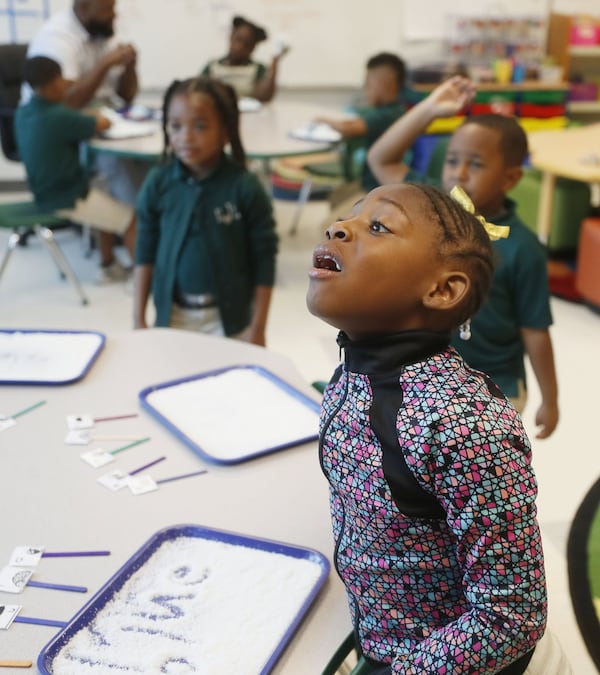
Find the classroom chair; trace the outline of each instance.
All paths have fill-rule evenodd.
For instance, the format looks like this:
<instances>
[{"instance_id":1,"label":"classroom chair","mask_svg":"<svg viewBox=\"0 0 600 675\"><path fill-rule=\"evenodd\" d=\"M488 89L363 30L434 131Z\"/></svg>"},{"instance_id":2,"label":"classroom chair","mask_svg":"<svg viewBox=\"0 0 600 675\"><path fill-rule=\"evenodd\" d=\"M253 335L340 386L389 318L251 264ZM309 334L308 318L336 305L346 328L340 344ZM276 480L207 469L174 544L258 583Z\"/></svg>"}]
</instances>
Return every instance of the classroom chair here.
<instances>
[{"instance_id":1,"label":"classroom chair","mask_svg":"<svg viewBox=\"0 0 600 675\"><path fill-rule=\"evenodd\" d=\"M23 231L27 232L32 229L35 234L41 241L48 251L63 277L68 279L73 286L83 305L88 304L88 300L79 282L66 258L55 240L52 228L65 225L65 218L50 212L42 211L33 201L0 203L0 229L8 229L12 230L8 240L8 245L0 263L0 280L15 249L19 244L23 236Z\"/></svg>"},{"instance_id":2,"label":"classroom chair","mask_svg":"<svg viewBox=\"0 0 600 675\"><path fill-rule=\"evenodd\" d=\"M326 192L331 198L338 189L343 190L344 185L351 183L359 176L364 160L364 144L362 139L349 139L340 145L336 151L319 161L307 161L303 166L305 176L299 192L296 210L289 231L289 235L295 235L305 206L315 186L322 188L327 180L331 188Z\"/></svg>"},{"instance_id":3,"label":"classroom chair","mask_svg":"<svg viewBox=\"0 0 600 675\"><path fill-rule=\"evenodd\" d=\"M11 161L20 161L14 133L14 116L19 103L21 85L23 81L22 71L26 58L27 44L5 44L0 46L0 142L4 156Z\"/></svg>"},{"instance_id":4,"label":"classroom chair","mask_svg":"<svg viewBox=\"0 0 600 675\"><path fill-rule=\"evenodd\" d=\"M344 640L335 652L320 675L366 675L372 670L364 659L358 653L356 647L354 632L351 632Z\"/></svg>"}]
</instances>

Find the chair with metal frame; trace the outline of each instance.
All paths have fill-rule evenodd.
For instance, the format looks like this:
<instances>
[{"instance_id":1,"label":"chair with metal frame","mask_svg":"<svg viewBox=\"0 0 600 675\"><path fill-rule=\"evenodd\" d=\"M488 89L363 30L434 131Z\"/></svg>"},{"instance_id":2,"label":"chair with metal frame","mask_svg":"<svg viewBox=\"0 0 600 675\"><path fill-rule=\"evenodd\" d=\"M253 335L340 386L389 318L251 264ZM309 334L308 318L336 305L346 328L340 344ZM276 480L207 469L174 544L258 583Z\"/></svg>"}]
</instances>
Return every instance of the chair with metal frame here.
<instances>
[{"instance_id":1,"label":"chair with metal frame","mask_svg":"<svg viewBox=\"0 0 600 675\"><path fill-rule=\"evenodd\" d=\"M55 213L42 210L32 201L22 201L24 202L0 203L0 229L8 229L13 230L8 239L7 247L0 263L0 280L15 249L20 243L24 232L33 231L47 249L59 269L61 275L70 281L84 305L88 304L88 299L71 267L57 243L51 228L67 224L64 218Z\"/></svg>"}]
</instances>

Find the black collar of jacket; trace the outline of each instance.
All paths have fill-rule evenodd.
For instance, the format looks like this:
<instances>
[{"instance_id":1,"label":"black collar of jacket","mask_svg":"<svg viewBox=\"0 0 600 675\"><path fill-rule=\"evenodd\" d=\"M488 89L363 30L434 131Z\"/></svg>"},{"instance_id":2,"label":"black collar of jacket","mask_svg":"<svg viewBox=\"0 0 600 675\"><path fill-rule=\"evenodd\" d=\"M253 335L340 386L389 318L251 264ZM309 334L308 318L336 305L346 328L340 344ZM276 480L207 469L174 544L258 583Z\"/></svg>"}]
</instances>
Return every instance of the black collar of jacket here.
<instances>
[{"instance_id":1,"label":"black collar of jacket","mask_svg":"<svg viewBox=\"0 0 600 675\"><path fill-rule=\"evenodd\" d=\"M415 330L395 333L376 335L358 340L352 340L342 331L338 334L337 343L345 353L344 361L346 370L357 373L373 375L389 375L400 371L404 365L418 362L444 350L450 344L450 332L436 332L424 330Z\"/></svg>"}]
</instances>

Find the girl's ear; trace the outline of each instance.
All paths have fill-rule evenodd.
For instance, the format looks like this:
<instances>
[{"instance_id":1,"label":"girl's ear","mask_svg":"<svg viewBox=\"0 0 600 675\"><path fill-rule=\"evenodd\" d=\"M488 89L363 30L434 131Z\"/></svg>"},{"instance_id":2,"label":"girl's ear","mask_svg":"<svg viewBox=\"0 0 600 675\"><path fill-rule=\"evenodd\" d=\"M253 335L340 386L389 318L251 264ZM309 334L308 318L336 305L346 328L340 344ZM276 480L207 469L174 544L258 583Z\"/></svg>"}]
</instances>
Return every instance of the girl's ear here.
<instances>
[{"instance_id":1,"label":"girl's ear","mask_svg":"<svg viewBox=\"0 0 600 675\"><path fill-rule=\"evenodd\" d=\"M449 271L443 273L423 298L423 304L427 309L447 311L456 309L464 300L470 289L470 279L463 271Z\"/></svg>"}]
</instances>

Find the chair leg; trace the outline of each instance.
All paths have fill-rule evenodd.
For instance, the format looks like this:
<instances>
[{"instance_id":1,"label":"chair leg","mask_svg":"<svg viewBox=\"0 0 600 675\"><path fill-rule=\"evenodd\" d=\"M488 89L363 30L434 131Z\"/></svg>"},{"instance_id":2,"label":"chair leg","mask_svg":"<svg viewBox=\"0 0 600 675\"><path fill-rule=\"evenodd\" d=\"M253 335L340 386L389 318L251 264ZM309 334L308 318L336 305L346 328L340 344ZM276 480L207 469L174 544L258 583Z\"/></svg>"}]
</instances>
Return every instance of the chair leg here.
<instances>
[{"instance_id":1,"label":"chair leg","mask_svg":"<svg viewBox=\"0 0 600 675\"><path fill-rule=\"evenodd\" d=\"M40 238L61 271L71 283L74 287L80 298L83 305L88 305L88 299L84 293L82 288L70 265L56 242L53 233L49 228L37 224L34 228L36 233Z\"/></svg>"},{"instance_id":2,"label":"chair leg","mask_svg":"<svg viewBox=\"0 0 600 675\"><path fill-rule=\"evenodd\" d=\"M306 177L301 187L298 198L296 211L293 218L289 233L292 236L296 234L300 219L304 208L309 198L312 187L312 181L310 177Z\"/></svg>"},{"instance_id":3,"label":"chair leg","mask_svg":"<svg viewBox=\"0 0 600 675\"><path fill-rule=\"evenodd\" d=\"M9 237L7 247L4 255L0 264L0 280L2 277L4 272L10 258L15 249L19 244L21 240L21 235L16 231L11 233Z\"/></svg>"}]
</instances>

